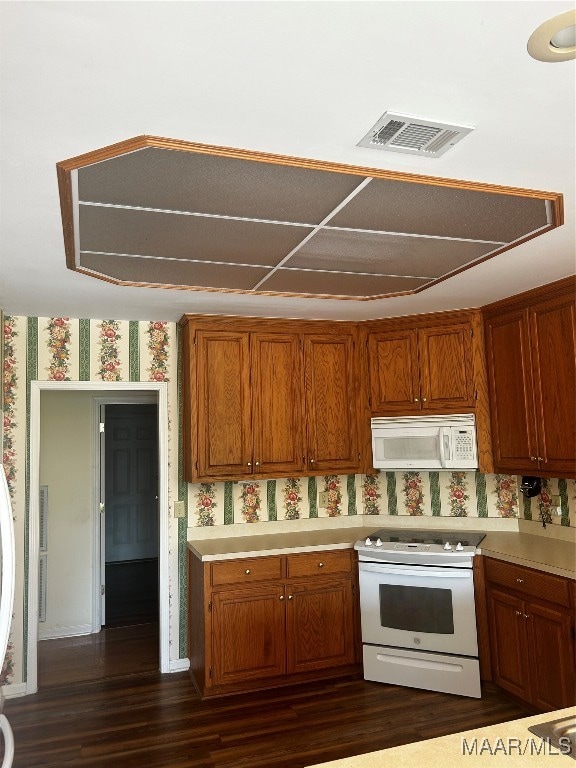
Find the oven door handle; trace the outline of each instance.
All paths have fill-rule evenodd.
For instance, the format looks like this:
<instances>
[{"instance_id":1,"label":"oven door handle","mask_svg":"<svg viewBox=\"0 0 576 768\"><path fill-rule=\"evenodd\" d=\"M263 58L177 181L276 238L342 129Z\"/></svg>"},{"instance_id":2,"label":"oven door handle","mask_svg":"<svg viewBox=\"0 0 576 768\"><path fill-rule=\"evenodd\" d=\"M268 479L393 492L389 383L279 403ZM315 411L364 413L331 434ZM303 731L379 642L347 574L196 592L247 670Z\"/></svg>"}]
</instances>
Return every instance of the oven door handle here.
<instances>
[{"instance_id":1,"label":"oven door handle","mask_svg":"<svg viewBox=\"0 0 576 768\"><path fill-rule=\"evenodd\" d=\"M387 567L379 564L362 562L358 564L360 571L370 572L400 576L412 576L421 578L427 576L435 579L440 578L456 579L460 578L469 579L472 575L471 569L454 569L449 567L432 569L428 567L417 568L413 569L402 567Z\"/></svg>"}]
</instances>

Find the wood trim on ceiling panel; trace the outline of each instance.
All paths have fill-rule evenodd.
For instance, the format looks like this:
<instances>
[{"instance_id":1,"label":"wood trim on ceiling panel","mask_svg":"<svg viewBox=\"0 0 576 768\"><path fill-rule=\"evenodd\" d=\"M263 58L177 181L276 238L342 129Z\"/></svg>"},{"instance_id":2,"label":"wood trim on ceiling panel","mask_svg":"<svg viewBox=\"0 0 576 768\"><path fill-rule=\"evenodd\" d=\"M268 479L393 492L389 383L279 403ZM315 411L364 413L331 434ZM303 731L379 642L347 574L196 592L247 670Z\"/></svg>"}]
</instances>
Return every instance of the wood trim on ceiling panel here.
<instances>
[{"instance_id":1,"label":"wood trim on ceiling panel","mask_svg":"<svg viewBox=\"0 0 576 768\"><path fill-rule=\"evenodd\" d=\"M151 287L171 287L196 290L219 290L243 293L258 285L258 281L248 288L246 279L234 287L224 286L222 280L210 279L211 285L189 285L189 280L176 282L166 276L156 281L144 282L139 277L134 280L134 273L129 277L122 268L123 276L105 274L103 267L97 268L93 263L88 267L84 257L80 266L76 264L74 229L74 195L72 185L72 172L103 161L149 148L200 154L214 158L243 160L274 165L285 168L316 170L330 173L332 177L327 187L332 195L358 186L355 179L351 185L345 180L339 181L333 174L358 176L375 179L366 189L361 191L356 202L351 203L357 207L361 197L373 188L377 190L382 180L385 187L399 189L397 185L390 187L392 181L403 183L420 199L423 191L418 189L418 184L444 188L449 198L455 199L463 197L457 191L468 191L542 200L546 200L552 221L537 232L524 232L520 238L480 257L472 263L476 264L563 223L563 200L560 194L411 174L292 157L195 143L157 137L141 136L57 163L57 167L67 264L69 268L88 274L92 271L96 272L95 276L103 279L130 285L147 285ZM354 298L358 300L378 299L387 296L418 292L468 268L469 262L435 279L422 281L417 286L413 280L409 289L405 284L393 293L389 281L385 292L367 294L363 291L355 290L343 295L336 293L311 294L308 290L291 291L284 287L287 281L283 280L280 290L269 290L279 278L264 282L257 292L264 295L281 295L312 296L316 298ZM348 207L335 216L335 221L346 222L345 217ZM540 222L541 215L538 211L536 218L529 216L529 225ZM157 269L149 266L142 271L157 274ZM458 216L454 215L452 220L458 233ZM441 198L447 196L440 191L432 197ZM470 231L465 234L478 236L482 232ZM299 187L292 197L297 197L303 192ZM376 221L369 221L370 226L383 226ZM517 234L516 230L510 230L507 234ZM105 250L101 246L93 250ZM516 199L515 205L522 203ZM206 169L207 163L201 163ZM529 202L527 208L532 208Z\"/></svg>"},{"instance_id":2,"label":"wood trim on ceiling panel","mask_svg":"<svg viewBox=\"0 0 576 768\"><path fill-rule=\"evenodd\" d=\"M176 150L265 162L276 164L339 172L385 179L391 179L443 186L491 192L495 194L509 194L546 199L556 202L562 200L562 195L557 193L462 180L450 179L434 176L378 169L364 166L358 166L270 153L213 145L155 136L141 135L60 162L56 165L67 171L79 168L133 151L147 147L155 147L170 150ZM558 220L557 225L564 222ZM556 208L555 213L561 212Z\"/></svg>"}]
</instances>

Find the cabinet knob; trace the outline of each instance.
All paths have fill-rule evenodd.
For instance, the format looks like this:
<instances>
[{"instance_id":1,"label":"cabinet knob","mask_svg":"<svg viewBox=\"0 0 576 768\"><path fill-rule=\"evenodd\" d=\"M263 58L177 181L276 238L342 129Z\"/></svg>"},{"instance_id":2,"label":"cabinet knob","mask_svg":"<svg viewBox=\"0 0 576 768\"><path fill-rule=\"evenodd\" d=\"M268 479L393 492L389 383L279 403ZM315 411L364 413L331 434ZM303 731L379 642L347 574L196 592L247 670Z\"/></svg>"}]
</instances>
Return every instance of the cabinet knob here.
<instances>
[{"instance_id":1,"label":"cabinet knob","mask_svg":"<svg viewBox=\"0 0 576 768\"><path fill-rule=\"evenodd\" d=\"M537 457L538 461L542 462L544 461L543 457Z\"/></svg>"},{"instance_id":2,"label":"cabinet knob","mask_svg":"<svg viewBox=\"0 0 576 768\"><path fill-rule=\"evenodd\" d=\"M530 460L532 461L536 461L538 460L536 456L530 456Z\"/></svg>"},{"instance_id":3,"label":"cabinet knob","mask_svg":"<svg viewBox=\"0 0 576 768\"><path fill-rule=\"evenodd\" d=\"M319 562L318 566L319 568L323 568L324 567L324 563L323 562Z\"/></svg>"},{"instance_id":4,"label":"cabinet knob","mask_svg":"<svg viewBox=\"0 0 576 768\"><path fill-rule=\"evenodd\" d=\"M280 601L283 601L285 599L284 596L285 595L280 595L279 598Z\"/></svg>"},{"instance_id":5,"label":"cabinet knob","mask_svg":"<svg viewBox=\"0 0 576 768\"><path fill-rule=\"evenodd\" d=\"M531 617L527 614L523 614L523 616L525 619L529 619Z\"/></svg>"},{"instance_id":6,"label":"cabinet knob","mask_svg":"<svg viewBox=\"0 0 576 768\"><path fill-rule=\"evenodd\" d=\"M260 462L258 461L256 461L255 464L255 466L260 466Z\"/></svg>"},{"instance_id":7,"label":"cabinet knob","mask_svg":"<svg viewBox=\"0 0 576 768\"><path fill-rule=\"evenodd\" d=\"M424 397L422 399L423 402L425 402L428 400L426 399L428 398Z\"/></svg>"},{"instance_id":8,"label":"cabinet knob","mask_svg":"<svg viewBox=\"0 0 576 768\"><path fill-rule=\"evenodd\" d=\"M414 398L414 402L419 402L419 398Z\"/></svg>"},{"instance_id":9,"label":"cabinet knob","mask_svg":"<svg viewBox=\"0 0 576 768\"><path fill-rule=\"evenodd\" d=\"M251 570L250 569L246 569L245 572L245 574L249 575L251 572Z\"/></svg>"},{"instance_id":10,"label":"cabinet knob","mask_svg":"<svg viewBox=\"0 0 576 768\"><path fill-rule=\"evenodd\" d=\"M315 463L315 460L311 458L310 461L311 464Z\"/></svg>"},{"instance_id":11,"label":"cabinet knob","mask_svg":"<svg viewBox=\"0 0 576 768\"><path fill-rule=\"evenodd\" d=\"M288 600L293 600L293 595L289 595L288 598Z\"/></svg>"},{"instance_id":12,"label":"cabinet knob","mask_svg":"<svg viewBox=\"0 0 576 768\"><path fill-rule=\"evenodd\" d=\"M524 583L524 579L518 578L516 579L517 583Z\"/></svg>"},{"instance_id":13,"label":"cabinet knob","mask_svg":"<svg viewBox=\"0 0 576 768\"><path fill-rule=\"evenodd\" d=\"M517 616L521 616L523 615L521 611L516 610L515 613Z\"/></svg>"},{"instance_id":14,"label":"cabinet knob","mask_svg":"<svg viewBox=\"0 0 576 768\"><path fill-rule=\"evenodd\" d=\"M252 463L251 462L247 462L247 466L250 467L252 466Z\"/></svg>"}]
</instances>

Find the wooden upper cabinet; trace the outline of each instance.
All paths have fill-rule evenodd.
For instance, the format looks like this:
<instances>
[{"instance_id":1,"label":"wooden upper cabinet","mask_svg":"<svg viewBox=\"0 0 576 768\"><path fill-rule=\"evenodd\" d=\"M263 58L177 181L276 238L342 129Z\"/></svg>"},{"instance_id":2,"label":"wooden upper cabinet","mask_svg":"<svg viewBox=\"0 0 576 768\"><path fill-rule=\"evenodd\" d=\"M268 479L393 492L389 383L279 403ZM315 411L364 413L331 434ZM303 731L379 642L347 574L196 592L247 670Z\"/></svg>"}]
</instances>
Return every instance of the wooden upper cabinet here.
<instances>
[{"instance_id":1,"label":"wooden upper cabinet","mask_svg":"<svg viewBox=\"0 0 576 768\"><path fill-rule=\"evenodd\" d=\"M243 318L209 318L185 316L182 322L182 342L184 477L189 482L250 478L298 477L303 475L360 472L359 421L361 410L358 400L359 363L356 359L355 333L351 325L314 321L278 321Z\"/></svg>"},{"instance_id":2,"label":"wooden upper cabinet","mask_svg":"<svg viewBox=\"0 0 576 768\"><path fill-rule=\"evenodd\" d=\"M531 333L535 413L539 432L539 451L540 469L573 476L576 469L576 301L573 293L568 296L555 298L537 305L529 310L530 329Z\"/></svg>"},{"instance_id":3,"label":"wooden upper cabinet","mask_svg":"<svg viewBox=\"0 0 576 768\"><path fill-rule=\"evenodd\" d=\"M300 473L304 468L303 405L302 366L300 340L298 334L284 334L264 333L251 335L252 412L253 418L252 427L254 471L269 474L279 474Z\"/></svg>"},{"instance_id":4,"label":"wooden upper cabinet","mask_svg":"<svg viewBox=\"0 0 576 768\"><path fill-rule=\"evenodd\" d=\"M304 354L306 398L307 450L307 468L313 472L339 473L360 471L360 458L357 433L358 407L354 375L354 341L352 335L319 335L307 334L304 338Z\"/></svg>"},{"instance_id":5,"label":"wooden upper cabinet","mask_svg":"<svg viewBox=\"0 0 576 768\"><path fill-rule=\"evenodd\" d=\"M392 321L396 328L385 330L390 321L381 321L382 330L370 331L368 336L371 406L372 413L381 415L390 414L408 415L423 410L431 410L437 412L466 412L474 408L476 391L472 341L473 330L470 322L448 318L440 322L422 316ZM413 327L417 322L420 327Z\"/></svg>"},{"instance_id":6,"label":"wooden upper cabinet","mask_svg":"<svg viewBox=\"0 0 576 768\"><path fill-rule=\"evenodd\" d=\"M196 332L197 414L198 444L198 476L223 477L248 475L250 471L251 453L250 427L251 423L251 404L249 374L249 336L244 333L200 331Z\"/></svg>"},{"instance_id":7,"label":"wooden upper cabinet","mask_svg":"<svg viewBox=\"0 0 576 768\"><path fill-rule=\"evenodd\" d=\"M390 412L395 411L408 412L420 410L420 391L418 361L418 349L416 332L412 330L398 331L380 333L370 333L368 341L370 367L371 407L373 411Z\"/></svg>"},{"instance_id":8,"label":"wooden upper cabinet","mask_svg":"<svg viewBox=\"0 0 576 768\"><path fill-rule=\"evenodd\" d=\"M536 435L536 425L532 394L530 346L526 313L522 310L515 311L487 320L486 331L487 365L491 410L494 462L499 471L535 470L536 466L535 459L529 458L537 456Z\"/></svg>"},{"instance_id":9,"label":"wooden upper cabinet","mask_svg":"<svg viewBox=\"0 0 576 768\"><path fill-rule=\"evenodd\" d=\"M574 280L568 279L496 304L486 309L485 331L495 471L532 474L548 477L574 476L576 470L576 308Z\"/></svg>"},{"instance_id":10,"label":"wooden upper cabinet","mask_svg":"<svg viewBox=\"0 0 576 768\"><path fill-rule=\"evenodd\" d=\"M471 342L472 330L469 323L458 323L453 325L424 328L418 331L422 408L427 409L456 408L469 409L475 405L475 392Z\"/></svg>"}]
</instances>

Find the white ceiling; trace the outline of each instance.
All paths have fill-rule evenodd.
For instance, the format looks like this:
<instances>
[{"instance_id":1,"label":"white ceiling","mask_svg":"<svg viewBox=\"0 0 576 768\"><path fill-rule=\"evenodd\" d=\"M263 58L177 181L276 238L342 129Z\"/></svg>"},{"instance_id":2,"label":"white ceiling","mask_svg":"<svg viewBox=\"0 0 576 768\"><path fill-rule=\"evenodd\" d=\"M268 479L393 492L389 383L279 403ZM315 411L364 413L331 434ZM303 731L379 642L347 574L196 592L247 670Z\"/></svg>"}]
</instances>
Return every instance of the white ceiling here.
<instances>
[{"instance_id":1,"label":"white ceiling","mask_svg":"<svg viewBox=\"0 0 576 768\"><path fill-rule=\"evenodd\" d=\"M348 2L243 2L65 2L0 1L0 206L0 305L7 313L23 315L175 320L186 312L357 319L478 306L576 272L575 211L575 61L547 64L531 59L525 48L530 35L544 20L574 7L573 2L475 0ZM304 299L115 286L66 270L55 166L56 162L141 134L380 168L563 193L565 225L414 296L368 301ZM477 126L475 130L444 157L433 159L358 148L357 143L385 111L399 112L435 121Z\"/></svg>"}]
</instances>

